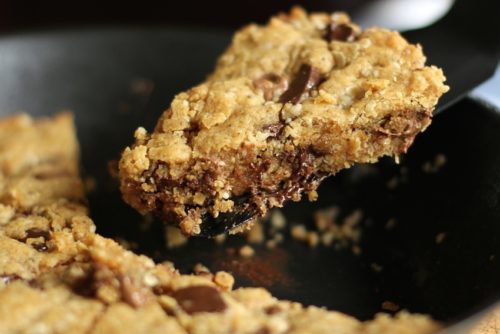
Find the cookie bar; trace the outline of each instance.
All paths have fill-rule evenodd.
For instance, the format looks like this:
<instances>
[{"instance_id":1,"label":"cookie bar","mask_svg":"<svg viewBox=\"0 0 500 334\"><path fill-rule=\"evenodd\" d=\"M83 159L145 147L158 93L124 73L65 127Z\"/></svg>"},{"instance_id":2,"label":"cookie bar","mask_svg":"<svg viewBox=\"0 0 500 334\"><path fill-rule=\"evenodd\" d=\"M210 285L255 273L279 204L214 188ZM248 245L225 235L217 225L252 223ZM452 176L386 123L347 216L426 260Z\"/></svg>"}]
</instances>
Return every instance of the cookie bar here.
<instances>
[{"instance_id":1,"label":"cookie bar","mask_svg":"<svg viewBox=\"0 0 500 334\"><path fill-rule=\"evenodd\" d=\"M316 307L305 307L297 303L278 300L263 288L248 288L232 289L234 278L226 272L211 273L205 270L197 271L197 275L182 275L169 263L156 264L149 258L126 250L114 241L96 234L94 225L87 215L81 180L78 175L78 149L71 114L61 114L52 118L35 121L25 115L19 115L0 121L0 204L0 333L9 333L253 333L431 333L438 329L439 325L427 316L401 313L395 317L380 315L373 321L362 323L346 315Z\"/></svg>"},{"instance_id":2,"label":"cookie bar","mask_svg":"<svg viewBox=\"0 0 500 334\"><path fill-rule=\"evenodd\" d=\"M78 147L75 135L72 116L68 113L62 113L50 119L32 120L29 116L22 114L3 119L0 123L0 281L7 282L17 279L30 280L45 271L81 256L82 240L95 231L94 223L88 218L83 186L79 176L78 159Z\"/></svg>"},{"instance_id":3,"label":"cookie bar","mask_svg":"<svg viewBox=\"0 0 500 334\"><path fill-rule=\"evenodd\" d=\"M124 200L143 214L151 212L166 222L179 226L186 235L199 235L204 217L237 211L242 200L260 214L264 214L269 207L282 206L287 199L297 201L305 191L314 199L316 189L322 179L356 163L373 163L383 156L397 157L408 149L417 134L430 125L433 110L440 96L448 90L442 71L434 66L425 66L425 57L420 46L409 44L399 33L381 28L371 28L363 30L342 13L307 13L295 7L291 12L273 17L266 26L251 24L236 33L231 44L219 59L214 71L205 82L176 96L161 117L152 134L140 127L135 133L135 143L124 150L119 165L119 173Z\"/></svg>"},{"instance_id":4,"label":"cookie bar","mask_svg":"<svg viewBox=\"0 0 500 334\"><path fill-rule=\"evenodd\" d=\"M344 314L312 306L306 307L294 302L278 300L263 288L249 288L231 289L232 280L230 274L202 272L197 275L181 275L168 264L153 264L151 260L128 252L112 241L96 235L88 246L91 259L83 263L74 262L46 273L27 283L21 280L12 281L0 291L0 322L7 333L147 333L249 333L350 333L354 334L371 333L434 333L441 326L427 316L402 312L393 317L385 314L378 314L373 321L361 322Z\"/></svg>"},{"instance_id":5,"label":"cookie bar","mask_svg":"<svg viewBox=\"0 0 500 334\"><path fill-rule=\"evenodd\" d=\"M131 333L211 334L238 333L289 333L294 334L305 333L387 334L429 334L438 331L439 327L427 317L403 312L393 317L383 314L378 314L374 320L362 323L346 315L314 307L304 308L294 303L286 302L277 302L262 289L242 289L233 297L224 293L224 298L231 306L222 313L201 312L194 314L187 314L180 310L176 316L167 314L164 305L169 302L151 303L140 308L135 308L125 303L117 303L105 305L95 300L79 296L62 286L41 290L19 282L16 282L0 291L0 322L4 333L90 333L98 334ZM201 291L201 285L191 289ZM256 298L265 298L257 303ZM206 286L208 292L213 288Z\"/></svg>"}]
</instances>

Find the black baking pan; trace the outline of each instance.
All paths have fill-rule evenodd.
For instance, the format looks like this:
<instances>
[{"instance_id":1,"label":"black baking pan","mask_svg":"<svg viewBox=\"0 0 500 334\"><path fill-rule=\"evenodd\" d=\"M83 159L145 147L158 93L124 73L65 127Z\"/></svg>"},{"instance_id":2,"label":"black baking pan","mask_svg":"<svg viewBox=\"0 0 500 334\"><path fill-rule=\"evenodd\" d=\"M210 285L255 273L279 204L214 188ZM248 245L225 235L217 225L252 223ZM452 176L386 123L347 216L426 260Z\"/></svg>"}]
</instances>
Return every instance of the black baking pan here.
<instances>
[{"instance_id":1,"label":"black baking pan","mask_svg":"<svg viewBox=\"0 0 500 334\"><path fill-rule=\"evenodd\" d=\"M459 333L500 298L500 112L480 101L465 99L435 117L434 122L397 165L388 158L371 167L358 166L329 179L319 189L319 200L313 203L305 202L288 204L283 211L290 221L312 224L311 216L315 210L333 205L339 206L343 215L359 208L363 212L360 254L356 255L351 250L320 246L313 249L286 236L284 243L271 250L261 246L255 246L257 254L251 261L238 258L232 252L244 243L240 236L231 237L221 246L213 241L199 238L178 249L168 250L165 246L161 224L155 221L147 231L140 228L141 217L121 201L116 182L108 173L108 165L132 139L133 130L140 125L152 130L156 120L175 94L201 81L212 68L217 56L229 42L230 32L197 28L176 27L114 28L14 34L0 38L0 114L5 115L18 111L25 111L35 116L46 115L65 109L72 110L75 114L81 148L84 176L95 178L97 187L90 195L90 207L99 232L107 236L124 239L137 246L135 251L151 255L156 259L173 261L182 272L189 272L195 263L202 262L211 268L232 271L236 277L238 286L264 286L278 297L338 310L366 320L381 310L383 301L389 301L413 312L422 312L453 326L448 329L448 333ZM436 173L426 173L421 167L439 154L446 156L446 162ZM404 167L406 181L395 188L386 186L393 177L401 175ZM391 218L398 222L389 230L385 227Z\"/></svg>"}]
</instances>

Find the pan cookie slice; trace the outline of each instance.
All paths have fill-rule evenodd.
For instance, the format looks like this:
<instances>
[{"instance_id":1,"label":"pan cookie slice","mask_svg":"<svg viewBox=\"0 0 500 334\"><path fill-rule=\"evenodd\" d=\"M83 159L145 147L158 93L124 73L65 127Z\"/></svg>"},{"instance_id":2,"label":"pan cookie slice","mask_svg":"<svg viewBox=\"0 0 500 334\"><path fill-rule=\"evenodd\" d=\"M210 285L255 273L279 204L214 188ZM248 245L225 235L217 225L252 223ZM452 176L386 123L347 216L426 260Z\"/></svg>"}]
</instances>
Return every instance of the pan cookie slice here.
<instances>
[{"instance_id":1,"label":"pan cookie slice","mask_svg":"<svg viewBox=\"0 0 500 334\"><path fill-rule=\"evenodd\" d=\"M34 120L26 114L15 115L0 120L0 284L20 279L30 280L43 272L69 261L81 260L84 256L81 251L86 247L83 241L95 231L95 226L87 215L83 185L79 176L78 155L78 147L71 113L61 113L53 117Z\"/></svg>"},{"instance_id":2,"label":"pan cookie slice","mask_svg":"<svg viewBox=\"0 0 500 334\"><path fill-rule=\"evenodd\" d=\"M143 214L151 212L166 222L179 225L186 235L199 235L204 217L241 210L240 202L244 201L260 214L264 214L269 207L282 206L287 199L299 200L304 191L315 197L314 191L322 179L356 163L373 163L383 156L397 157L408 149L415 137L431 123L432 113L439 97L448 90L442 71L434 66L425 66L425 57L420 46L409 44L399 33L381 28L370 28L363 31L344 14L307 13L295 7L289 14L273 17L266 26L251 24L236 33L231 44L219 59L214 71L204 83L177 95L161 117L152 134L140 127L135 133L135 143L124 150L119 165L119 173L124 200Z\"/></svg>"},{"instance_id":3,"label":"pan cookie slice","mask_svg":"<svg viewBox=\"0 0 500 334\"><path fill-rule=\"evenodd\" d=\"M190 333L195 334L226 333L252 334L257 333L281 334L318 333L348 333L353 334L402 333L431 334L442 327L428 316L403 312L393 316L379 313L373 320L362 322L342 313L274 298L267 290L260 288L241 288L234 290L217 279L220 273L201 272L196 275L181 275L170 266L159 264L155 266L150 259L130 253L109 239L105 239L95 234L89 248L92 257L85 263L74 262L59 267L30 281L17 280L0 287L0 320L6 333Z\"/></svg>"},{"instance_id":4,"label":"pan cookie slice","mask_svg":"<svg viewBox=\"0 0 500 334\"><path fill-rule=\"evenodd\" d=\"M149 258L131 253L113 241L95 234L87 238L89 258L83 262L73 262L59 266L29 281L18 279L0 287L0 320L7 332L26 333L188 333L196 334L225 333L253 334L258 333L280 334L319 333L342 333L363 334L388 333L401 334L406 333L429 334L441 329L441 325L428 316L403 312L394 316L379 314L372 320L364 322L342 313L275 298L264 288L246 288L232 289L233 278L230 274L222 272L213 274L208 271L200 271L193 275L183 275L166 264L156 264Z\"/></svg>"}]
</instances>

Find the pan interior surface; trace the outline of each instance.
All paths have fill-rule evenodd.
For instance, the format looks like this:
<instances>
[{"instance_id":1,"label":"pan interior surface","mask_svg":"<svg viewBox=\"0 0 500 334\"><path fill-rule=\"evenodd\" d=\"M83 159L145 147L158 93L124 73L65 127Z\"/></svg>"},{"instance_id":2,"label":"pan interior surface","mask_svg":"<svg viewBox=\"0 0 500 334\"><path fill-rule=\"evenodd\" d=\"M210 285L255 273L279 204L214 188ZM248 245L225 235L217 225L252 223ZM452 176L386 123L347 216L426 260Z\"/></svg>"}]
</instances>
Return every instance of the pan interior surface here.
<instances>
[{"instance_id":1,"label":"pan interior surface","mask_svg":"<svg viewBox=\"0 0 500 334\"><path fill-rule=\"evenodd\" d=\"M217 56L229 42L229 32L176 27L122 28L12 35L0 37L0 113L4 115L21 110L37 116L68 109L74 112L82 148L82 162L85 175L96 179L96 190L89 194L91 209L99 231L105 235L127 240L136 246L135 250L152 256L157 260L172 260L181 271L189 272L198 261L215 270L233 271L240 286L264 286L278 297L339 310L363 319L371 318L388 301L410 311L427 313L440 320L457 321L492 303L500 294L500 241L500 154L500 113L474 100L465 100L435 118L434 123L421 135L399 165L388 158L373 166L357 166L325 181L319 190L319 201L287 204L283 211L289 223L300 223L312 230L314 211L334 206L339 208L339 220L357 211L360 215L360 243L339 248L320 246L313 248L290 238L288 228L283 231L284 241L272 249L255 244L256 255L248 260L238 257L238 250L245 242L242 236L229 237L224 244L218 246L213 240L193 239L187 245L172 250L166 249L161 224L154 221L148 230L141 229L142 218L121 201L116 182L108 174L108 162L118 158L122 148L131 142L133 130L140 124L151 130L155 121L175 94L201 81L212 68ZM442 162L435 168L436 159Z\"/></svg>"}]
</instances>

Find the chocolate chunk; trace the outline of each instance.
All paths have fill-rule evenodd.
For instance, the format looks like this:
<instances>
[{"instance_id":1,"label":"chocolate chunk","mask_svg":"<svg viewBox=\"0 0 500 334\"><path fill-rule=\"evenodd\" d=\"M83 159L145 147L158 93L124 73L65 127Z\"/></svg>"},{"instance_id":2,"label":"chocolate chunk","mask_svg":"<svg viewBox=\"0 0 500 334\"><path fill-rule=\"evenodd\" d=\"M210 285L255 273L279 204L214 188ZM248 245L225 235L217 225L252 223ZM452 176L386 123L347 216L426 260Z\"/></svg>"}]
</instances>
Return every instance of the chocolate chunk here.
<instances>
[{"instance_id":1,"label":"chocolate chunk","mask_svg":"<svg viewBox=\"0 0 500 334\"><path fill-rule=\"evenodd\" d=\"M430 123L432 113L424 110L425 111L417 112L413 117L403 116L387 116L382 119L379 126L375 131L379 133L388 136L413 136L417 133L423 128ZM404 112L403 115L408 113Z\"/></svg>"},{"instance_id":2,"label":"chocolate chunk","mask_svg":"<svg viewBox=\"0 0 500 334\"><path fill-rule=\"evenodd\" d=\"M31 246L35 249L40 252L44 252L48 251L48 246L44 243L52 238L49 231L46 231L39 228L31 228L25 231L26 235L24 239L19 240L26 243L27 239L43 238L45 242L39 243L32 243Z\"/></svg>"},{"instance_id":3,"label":"chocolate chunk","mask_svg":"<svg viewBox=\"0 0 500 334\"><path fill-rule=\"evenodd\" d=\"M33 248L39 252L44 252L48 251L48 246L44 243L35 243L31 245Z\"/></svg>"},{"instance_id":4,"label":"chocolate chunk","mask_svg":"<svg viewBox=\"0 0 500 334\"><path fill-rule=\"evenodd\" d=\"M70 285L74 292L80 295L87 297L95 297L96 288L98 284L95 278L96 268L92 267L89 271L85 272L83 276L80 276L70 282Z\"/></svg>"},{"instance_id":5,"label":"chocolate chunk","mask_svg":"<svg viewBox=\"0 0 500 334\"><path fill-rule=\"evenodd\" d=\"M341 41L351 42L355 40L356 36L354 29L350 26L346 24L339 24L332 22L327 28L325 35L325 39L330 42L334 40Z\"/></svg>"},{"instance_id":6,"label":"chocolate chunk","mask_svg":"<svg viewBox=\"0 0 500 334\"><path fill-rule=\"evenodd\" d=\"M301 147L296 151L289 154L289 158L284 159L291 159L293 171L290 178L282 182L277 190L271 193L269 193L265 196L272 197L277 202L281 204L290 199L295 200L299 198L301 193L305 191L310 191L316 189L321 181L328 175L324 173L318 172L314 173L314 162L316 158L314 150L310 147Z\"/></svg>"},{"instance_id":7,"label":"chocolate chunk","mask_svg":"<svg viewBox=\"0 0 500 334\"><path fill-rule=\"evenodd\" d=\"M189 127L184 130L183 129L184 135L187 139L187 144L190 146L192 146L193 140L199 132L201 130L201 126L199 122L192 120L191 119L189 126Z\"/></svg>"},{"instance_id":8,"label":"chocolate chunk","mask_svg":"<svg viewBox=\"0 0 500 334\"><path fill-rule=\"evenodd\" d=\"M277 314L282 312L283 311L281 307L278 305L273 305L266 307L264 310L266 314L271 315Z\"/></svg>"},{"instance_id":9,"label":"chocolate chunk","mask_svg":"<svg viewBox=\"0 0 500 334\"><path fill-rule=\"evenodd\" d=\"M50 240L51 236L50 237L50 232L43 230L39 228L31 228L25 231L26 235L26 236L23 241L25 241L30 238L37 238L41 237L46 240Z\"/></svg>"},{"instance_id":10,"label":"chocolate chunk","mask_svg":"<svg viewBox=\"0 0 500 334\"><path fill-rule=\"evenodd\" d=\"M192 286L180 289L173 292L172 297L176 300L183 310L189 314L193 314L201 312L221 312L225 310L227 306L220 294L218 290L213 287L202 285Z\"/></svg>"},{"instance_id":11,"label":"chocolate chunk","mask_svg":"<svg viewBox=\"0 0 500 334\"><path fill-rule=\"evenodd\" d=\"M310 65L306 64L302 64L300 68L294 79L291 83L289 87L281 96L279 100L281 103L285 103L290 102L294 104L299 102L303 94L308 92L322 81L322 77L318 70Z\"/></svg>"},{"instance_id":12,"label":"chocolate chunk","mask_svg":"<svg viewBox=\"0 0 500 334\"><path fill-rule=\"evenodd\" d=\"M264 98L267 102L273 99L275 95L279 95L286 91L288 87L288 82L286 78L282 76L278 75L274 73L268 73L257 79L253 81L254 87L263 91Z\"/></svg>"}]
</instances>

